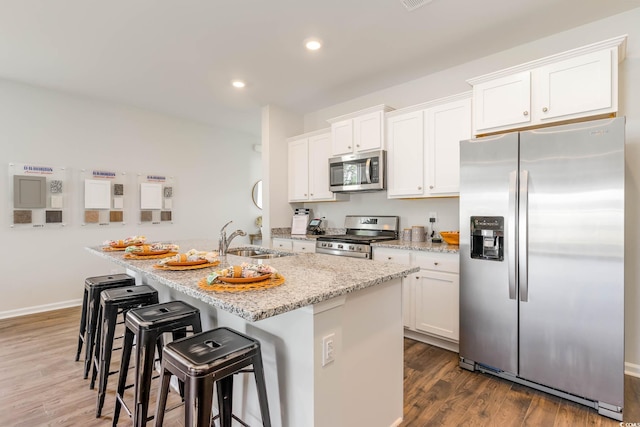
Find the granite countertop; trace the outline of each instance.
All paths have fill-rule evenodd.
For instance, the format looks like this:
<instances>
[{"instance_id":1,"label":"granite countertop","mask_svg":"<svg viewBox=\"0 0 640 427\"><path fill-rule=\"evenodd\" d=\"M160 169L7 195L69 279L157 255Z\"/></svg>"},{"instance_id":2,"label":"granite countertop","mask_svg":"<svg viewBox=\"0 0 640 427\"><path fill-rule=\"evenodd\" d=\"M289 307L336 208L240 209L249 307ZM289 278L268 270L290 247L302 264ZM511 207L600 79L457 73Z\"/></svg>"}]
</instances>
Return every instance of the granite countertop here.
<instances>
[{"instance_id":1,"label":"granite countertop","mask_svg":"<svg viewBox=\"0 0 640 427\"><path fill-rule=\"evenodd\" d=\"M310 253L303 253L261 261L272 266L285 277L285 284L270 289L231 293L207 291L198 288L198 281L207 276L212 270L248 262L258 263L260 260L228 255L219 266L197 270L179 271L166 271L153 269L158 260L128 260L123 258L123 252L104 252L101 246L85 248L90 252L140 274L147 278L177 290L220 309L227 311L249 321L257 321L379 284L419 271L419 267L352 258ZM180 252L185 252L191 249L206 250L218 246L213 241L197 240L172 242L180 245ZM278 251L266 249L270 252Z\"/></svg>"},{"instance_id":2,"label":"granite countertop","mask_svg":"<svg viewBox=\"0 0 640 427\"><path fill-rule=\"evenodd\" d=\"M384 241L371 244L374 248L377 247L398 249L418 251L453 253L459 253L459 245L450 245L446 243L418 242L399 240L394 240L390 241Z\"/></svg>"}]
</instances>

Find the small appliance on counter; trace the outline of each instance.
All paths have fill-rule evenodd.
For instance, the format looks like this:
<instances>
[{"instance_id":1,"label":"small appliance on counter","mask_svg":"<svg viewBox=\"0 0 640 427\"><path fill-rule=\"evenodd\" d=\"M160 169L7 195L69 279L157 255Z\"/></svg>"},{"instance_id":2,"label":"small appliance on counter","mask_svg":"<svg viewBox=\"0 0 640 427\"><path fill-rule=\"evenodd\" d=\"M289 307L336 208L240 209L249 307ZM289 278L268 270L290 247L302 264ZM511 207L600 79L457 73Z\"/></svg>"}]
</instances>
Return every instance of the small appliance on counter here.
<instances>
[{"instance_id":1,"label":"small appliance on counter","mask_svg":"<svg viewBox=\"0 0 640 427\"><path fill-rule=\"evenodd\" d=\"M309 219L311 216L311 209L301 208L296 208L292 219L291 235L307 235L307 227L309 224Z\"/></svg>"},{"instance_id":2,"label":"small appliance on counter","mask_svg":"<svg viewBox=\"0 0 640 427\"><path fill-rule=\"evenodd\" d=\"M324 234L324 230L321 227L324 217L320 218L315 218L311 220L310 221L307 227L307 234L314 235L320 235Z\"/></svg>"}]
</instances>

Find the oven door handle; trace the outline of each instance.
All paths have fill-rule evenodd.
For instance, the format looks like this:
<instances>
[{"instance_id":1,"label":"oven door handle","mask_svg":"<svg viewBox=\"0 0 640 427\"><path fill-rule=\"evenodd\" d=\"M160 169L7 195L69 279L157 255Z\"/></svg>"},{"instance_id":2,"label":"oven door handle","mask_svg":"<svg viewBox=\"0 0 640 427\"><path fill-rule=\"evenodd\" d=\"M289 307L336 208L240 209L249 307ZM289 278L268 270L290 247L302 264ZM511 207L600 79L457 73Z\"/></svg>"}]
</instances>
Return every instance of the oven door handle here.
<instances>
[{"instance_id":1,"label":"oven door handle","mask_svg":"<svg viewBox=\"0 0 640 427\"><path fill-rule=\"evenodd\" d=\"M371 158L367 158L365 168L365 175L367 183L370 184L372 183L371 178Z\"/></svg>"}]
</instances>

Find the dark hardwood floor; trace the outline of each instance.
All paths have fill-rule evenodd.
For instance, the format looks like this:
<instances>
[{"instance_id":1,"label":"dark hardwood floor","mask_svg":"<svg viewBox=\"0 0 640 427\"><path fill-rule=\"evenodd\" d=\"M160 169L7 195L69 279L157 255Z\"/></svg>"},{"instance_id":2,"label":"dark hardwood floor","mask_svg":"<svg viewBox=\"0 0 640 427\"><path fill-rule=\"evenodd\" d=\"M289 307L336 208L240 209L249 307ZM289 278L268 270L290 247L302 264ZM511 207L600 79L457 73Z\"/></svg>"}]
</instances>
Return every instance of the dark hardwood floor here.
<instances>
[{"instance_id":1,"label":"dark hardwood floor","mask_svg":"<svg viewBox=\"0 0 640 427\"><path fill-rule=\"evenodd\" d=\"M80 312L78 307L0 321L0 426L109 426L112 422L116 376L111 376L102 417L95 419L96 391L88 389L89 381L82 378L82 362L74 362ZM593 410L495 377L463 370L457 366L457 354L425 344L405 339L405 370L404 421L401 426L583 426L619 426L620 423L600 416ZM626 377L625 382L625 422L640 423L640 378ZM180 407L167 413L165 426L182 426L182 411ZM119 425L131 425L126 413L122 412ZM170 405L177 402L176 393L170 393ZM151 413L155 408L155 395L152 395ZM117 369L117 356L112 365L112 369Z\"/></svg>"}]
</instances>

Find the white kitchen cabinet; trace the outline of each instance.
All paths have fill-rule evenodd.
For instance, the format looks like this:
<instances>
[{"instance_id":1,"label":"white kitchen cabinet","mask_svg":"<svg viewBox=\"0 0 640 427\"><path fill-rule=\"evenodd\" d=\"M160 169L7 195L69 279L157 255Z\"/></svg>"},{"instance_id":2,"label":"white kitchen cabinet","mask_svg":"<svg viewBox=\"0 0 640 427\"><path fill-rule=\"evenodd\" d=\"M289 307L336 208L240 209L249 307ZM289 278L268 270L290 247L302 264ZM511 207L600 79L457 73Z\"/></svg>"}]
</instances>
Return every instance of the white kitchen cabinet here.
<instances>
[{"instance_id":1,"label":"white kitchen cabinet","mask_svg":"<svg viewBox=\"0 0 640 427\"><path fill-rule=\"evenodd\" d=\"M425 163L424 156L424 110L420 110L394 116L387 119L387 142L388 146L387 159L387 193L389 198L398 197L418 197L424 195L424 167Z\"/></svg>"},{"instance_id":2,"label":"white kitchen cabinet","mask_svg":"<svg viewBox=\"0 0 640 427\"><path fill-rule=\"evenodd\" d=\"M459 141L471 138L471 93L467 92L404 109L387 114L387 133L388 151L387 155L388 177L388 198L457 196L459 192Z\"/></svg>"},{"instance_id":3,"label":"white kitchen cabinet","mask_svg":"<svg viewBox=\"0 0 640 427\"><path fill-rule=\"evenodd\" d=\"M414 328L414 320L415 316L414 311L413 281L409 278L403 278L402 282L403 314L403 324L405 328ZM400 264L409 265L411 264L411 252L405 250L401 250L386 248L381 248L373 247L373 261L392 262Z\"/></svg>"},{"instance_id":4,"label":"white kitchen cabinet","mask_svg":"<svg viewBox=\"0 0 640 427\"><path fill-rule=\"evenodd\" d=\"M393 109L382 104L370 108L331 119L327 120L331 125L331 137L332 143L331 156L338 156L368 151L379 150L385 148L384 139L384 113Z\"/></svg>"},{"instance_id":5,"label":"white kitchen cabinet","mask_svg":"<svg viewBox=\"0 0 640 427\"><path fill-rule=\"evenodd\" d=\"M328 161L331 149L331 133L327 130L323 130L294 137L288 139L288 188L289 202L304 202L345 200L349 196L342 194L337 195L329 190L329 174Z\"/></svg>"},{"instance_id":6,"label":"white kitchen cabinet","mask_svg":"<svg viewBox=\"0 0 640 427\"><path fill-rule=\"evenodd\" d=\"M314 239L313 241L307 240L292 240L292 248L293 252L310 253L315 253L315 247L316 243Z\"/></svg>"},{"instance_id":7,"label":"white kitchen cabinet","mask_svg":"<svg viewBox=\"0 0 640 427\"><path fill-rule=\"evenodd\" d=\"M293 249L293 240L291 239L279 238L273 238L272 241L272 248L285 251L292 251Z\"/></svg>"},{"instance_id":8,"label":"white kitchen cabinet","mask_svg":"<svg viewBox=\"0 0 640 427\"><path fill-rule=\"evenodd\" d=\"M539 126L564 121L615 114L618 109L618 63L624 59L626 44L626 35L597 43L468 80L473 87L473 134L478 135L513 129Z\"/></svg>"},{"instance_id":9,"label":"white kitchen cabinet","mask_svg":"<svg viewBox=\"0 0 640 427\"><path fill-rule=\"evenodd\" d=\"M421 267L420 271L411 276L414 281L415 309L415 330L457 342L459 338L459 283L458 260L457 255L433 253L414 253L414 263Z\"/></svg>"}]
</instances>

